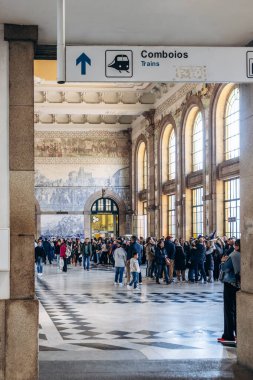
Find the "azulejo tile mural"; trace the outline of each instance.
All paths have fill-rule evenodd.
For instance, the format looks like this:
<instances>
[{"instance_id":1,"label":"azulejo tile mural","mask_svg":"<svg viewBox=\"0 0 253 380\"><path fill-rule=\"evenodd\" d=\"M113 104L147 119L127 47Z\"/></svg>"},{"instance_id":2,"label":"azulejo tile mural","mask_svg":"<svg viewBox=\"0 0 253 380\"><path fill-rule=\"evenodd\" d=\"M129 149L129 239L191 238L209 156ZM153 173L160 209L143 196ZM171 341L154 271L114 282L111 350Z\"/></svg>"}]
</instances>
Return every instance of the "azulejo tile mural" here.
<instances>
[{"instance_id":1,"label":"azulejo tile mural","mask_svg":"<svg viewBox=\"0 0 253 380\"><path fill-rule=\"evenodd\" d=\"M44 232L51 230L58 231L65 228L69 224L73 224L73 234L76 234L78 230L83 230L83 218L81 214L89 197L96 193L102 193L102 189L107 189L114 193L117 198L124 201L127 207L130 201L129 198L129 135L128 131L113 132L103 131L88 131L87 133L83 132L76 133L64 132L37 132L35 139L35 155L37 159L35 165L35 193L41 212L45 213L70 212L80 212L80 215L65 216L61 215L42 215L41 222L41 227Z\"/></svg>"}]
</instances>

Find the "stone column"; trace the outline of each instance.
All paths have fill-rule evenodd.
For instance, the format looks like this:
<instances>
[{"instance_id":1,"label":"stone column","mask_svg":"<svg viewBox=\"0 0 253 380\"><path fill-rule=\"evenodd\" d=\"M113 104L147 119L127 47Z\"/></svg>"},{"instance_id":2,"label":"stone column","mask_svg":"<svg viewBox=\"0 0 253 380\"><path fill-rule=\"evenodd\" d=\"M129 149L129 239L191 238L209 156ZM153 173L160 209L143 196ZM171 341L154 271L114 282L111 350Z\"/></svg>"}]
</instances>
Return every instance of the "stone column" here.
<instances>
[{"instance_id":1,"label":"stone column","mask_svg":"<svg viewBox=\"0 0 253 380\"><path fill-rule=\"evenodd\" d=\"M253 283L252 279L253 261L253 203L252 199L253 177L253 153L252 149L253 143L253 84L245 84L240 86L240 174L241 222L241 291L237 293L237 336L238 340L237 351L239 363L253 369L253 304Z\"/></svg>"},{"instance_id":2,"label":"stone column","mask_svg":"<svg viewBox=\"0 0 253 380\"><path fill-rule=\"evenodd\" d=\"M34 279L34 246L35 224L34 183L34 77L33 69L34 44L37 40L38 30L36 26L22 26L5 24L4 29L4 39L9 42L9 188L10 212L10 298L0 302L0 308L0 360L1 364L0 379L11 380L36 380L38 376L38 302L35 298Z\"/></svg>"},{"instance_id":3,"label":"stone column","mask_svg":"<svg viewBox=\"0 0 253 380\"><path fill-rule=\"evenodd\" d=\"M147 141L148 145L147 149L148 169L148 203L147 207L148 217L148 236L157 236L158 234L156 220L157 222L156 213L155 187L155 134L154 136L155 127L154 120L155 110L149 110L151 111L144 112L143 115L148 121L148 126L146 127L146 131L148 136Z\"/></svg>"}]
</instances>

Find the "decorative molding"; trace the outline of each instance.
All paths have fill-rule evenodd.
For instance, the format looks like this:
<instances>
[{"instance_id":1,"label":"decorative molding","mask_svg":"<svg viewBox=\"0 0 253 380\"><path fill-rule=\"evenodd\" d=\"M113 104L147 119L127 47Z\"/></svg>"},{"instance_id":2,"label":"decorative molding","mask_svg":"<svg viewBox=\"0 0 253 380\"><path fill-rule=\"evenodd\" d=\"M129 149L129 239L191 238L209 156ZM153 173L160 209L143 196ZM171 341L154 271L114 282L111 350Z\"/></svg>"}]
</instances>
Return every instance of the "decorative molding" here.
<instances>
[{"instance_id":1,"label":"decorative molding","mask_svg":"<svg viewBox=\"0 0 253 380\"><path fill-rule=\"evenodd\" d=\"M138 193L139 202L140 201L142 202L147 201L148 197L148 193L147 189L145 189L141 191Z\"/></svg>"},{"instance_id":2,"label":"decorative molding","mask_svg":"<svg viewBox=\"0 0 253 380\"><path fill-rule=\"evenodd\" d=\"M176 191L176 183L175 179L171 180L170 180L164 183L163 182L162 189L162 193L165 195L172 194L170 193L175 193Z\"/></svg>"},{"instance_id":3,"label":"decorative molding","mask_svg":"<svg viewBox=\"0 0 253 380\"><path fill-rule=\"evenodd\" d=\"M187 175L186 180L186 184L187 188L193 188L204 185L203 184L203 170L198 170L200 171L193 172Z\"/></svg>"},{"instance_id":4,"label":"decorative molding","mask_svg":"<svg viewBox=\"0 0 253 380\"><path fill-rule=\"evenodd\" d=\"M217 176L219 180L223 180L228 178L235 177L240 175L240 162L239 157L238 157L225 161L218 165L217 170Z\"/></svg>"},{"instance_id":5,"label":"decorative molding","mask_svg":"<svg viewBox=\"0 0 253 380\"><path fill-rule=\"evenodd\" d=\"M143 114L142 114L147 121L149 122L149 125L154 125L155 123L154 119L156 111L155 109L151 109L148 111L143 112Z\"/></svg>"}]
</instances>

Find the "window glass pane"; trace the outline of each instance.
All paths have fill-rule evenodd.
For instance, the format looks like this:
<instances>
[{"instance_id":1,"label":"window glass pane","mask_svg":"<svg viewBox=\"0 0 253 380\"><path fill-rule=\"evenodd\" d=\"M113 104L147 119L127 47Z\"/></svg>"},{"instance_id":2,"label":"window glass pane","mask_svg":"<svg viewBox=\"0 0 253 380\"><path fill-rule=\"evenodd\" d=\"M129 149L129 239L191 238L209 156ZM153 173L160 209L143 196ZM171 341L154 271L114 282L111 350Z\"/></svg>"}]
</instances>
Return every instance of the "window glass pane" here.
<instances>
[{"instance_id":1,"label":"window glass pane","mask_svg":"<svg viewBox=\"0 0 253 380\"><path fill-rule=\"evenodd\" d=\"M147 151L145 148L143 159L143 190L146 189L147 189Z\"/></svg>"},{"instance_id":2,"label":"window glass pane","mask_svg":"<svg viewBox=\"0 0 253 380\"><path fill-rule=\"evenodd\" d=\"M197 237L198 235L203 234L203 187L198 187L200 188L193 189L192 192L192 227L193 237Z\"/></svg>"},{"instance_id":3,"label":"window glass pane","mask_svg":"<svg viewBox=\"0 0 253 380\"><path fill-rule=\"evenodd\" d=\"M202 116L200 112L196 116L193 128L192 141L192 169L193 171L202 170L203 168L203 125Z\"/></svg>"},{"instance_id":4,"label":"window glass pane","mask_svg":"<svg viewBox=\"0 0 253 380\"><path fill-rule=\"evenodd\" d=\"M103 211L103 199L99 199L98 202L98 208L97 206L98 211Z\"/></svg>"},{"instance_id":5,"label":"window glass pane","mask_svg":"<svg viewBox=\"0 0 253 380\"><path fill-rule=\"evenodd\" d=\"M168 179L170 180L175 179L175 170L176 152L176 147L175 134L174 129L172 129L169 140L168 149Z\"/></svg>"},{"instance_id":6,"label":"window glass pane","mask_svg":"<svg viewBox=\"0 0 253 380\"><path fill-rule=\"evenodd\" d=\"M225 181L224 186L225 193L224 196L224 206L225 228L225 234L229 237L235 236L236 238L240 238L240 179L238 178Z\"/></svg>"},{"instance_id":7,"label":"window glass pane","mask_svg":"<svg viewBox=\"0 0 253 380\"><path fill-rule=\"evenodd\" d=\"M147 215L147 202L145 202L147 201L143 202L143 215Z\"/></svg>"},{"instance_id":8,"label":"window glass pane","mask_svg":"<svg viewBox=\"0 0 253 380\"><path fill-rule=\"evenodd\" d=\"M240 137L239 132L240 128L239 119L239 88L235 88L231 93L228 99L226 104L225 119L225 158L226 160L234 158L240 156Z\"/></svg>"},{"instance_id":9,"label":"window glass pane","mask_svg":"<svg viewBox=\"0 0 253 380\"><path fill-rule=\"evenodd\" d=\"M175 194L173 194L168 196L168 211L167 216L168 214L168 234L174 237L175 237L176 233L176 219L175 200Z\"/></svg>"}]
</instances>

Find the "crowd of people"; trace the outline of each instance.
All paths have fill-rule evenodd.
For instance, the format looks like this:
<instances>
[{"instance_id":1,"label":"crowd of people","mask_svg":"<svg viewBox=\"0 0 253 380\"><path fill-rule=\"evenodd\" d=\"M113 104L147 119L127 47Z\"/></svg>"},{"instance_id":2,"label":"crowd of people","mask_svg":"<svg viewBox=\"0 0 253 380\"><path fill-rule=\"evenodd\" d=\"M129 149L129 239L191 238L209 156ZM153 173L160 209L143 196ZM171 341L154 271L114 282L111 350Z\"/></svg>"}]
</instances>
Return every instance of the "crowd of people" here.
<instances>
[{"instance_id":1,"label":"crowd of people","mask_svg":"<svg viewBox=\"0 0 253 380\"><path fill-rule=\"evenodd\" d=\"M240 288L240 240L233 237L217 237L214 233L209 236L199 235L197 239L192 238L185 242L182 238L175 239L171 236L163 237L158 240L150 236L146 241L142 238L138 239L136 235L128 239L121 237L114 239L91 239L87 238L83 240L70 238L39 238L35 243L35 260L38 276L43 275L43 264L52 264L55 259L58 271L67 272L68 266L81 266L89 272L92 260L93 266L110 265L115 268L114 286L121 286L127 285L128 290L140 291L143 273L141 266L146 264L146 278L155 280L158 285L163 282L168 285L173 282L204 283L211 283L219 280L224 283L224 333L217 341L223 344L236 343L236 293ZM124 285L124 272L126 280Z\"/></svg>"},{"instance_id":2,"label":"crowd of people","mask_svg":"<svg viewBox=\"0 0 253 380\"><path fill-rule=\"evenodd\" d=\"M204 283L218 281L220 273L220 267L223 256L229 256L235 249L235 238L217 237L213 234L208 237L200 236L196 239L192 238L188 241L181 239L175 239L171 236L157 240L157 239L150 237L146 240L133 236L129 239L124 238L110 239L95 238L90 240L89 238L82 240L78 238L40 238L35 243L35 259L37 266L37 271L40 276L43 272L42 263L48 263L51 265L55 259L59 271L67 272L68 265L75 266L83 266L83 269L89 271L91 267L91 261L95 266L104 265L116 266L116 272L120 270L120 280L114 281L123 287L123 273L126 272L127 282L130 282L130 260L134 257L134 253L138 254L137 260L140 267L146 264L146 277L156 280L158 284L162 278L168 284L175 282L188 282L193 283L200 282ZM138 283L142 284L142 273L140 270Z\"/></svg>"}]
</instances>

